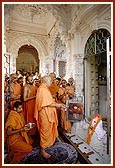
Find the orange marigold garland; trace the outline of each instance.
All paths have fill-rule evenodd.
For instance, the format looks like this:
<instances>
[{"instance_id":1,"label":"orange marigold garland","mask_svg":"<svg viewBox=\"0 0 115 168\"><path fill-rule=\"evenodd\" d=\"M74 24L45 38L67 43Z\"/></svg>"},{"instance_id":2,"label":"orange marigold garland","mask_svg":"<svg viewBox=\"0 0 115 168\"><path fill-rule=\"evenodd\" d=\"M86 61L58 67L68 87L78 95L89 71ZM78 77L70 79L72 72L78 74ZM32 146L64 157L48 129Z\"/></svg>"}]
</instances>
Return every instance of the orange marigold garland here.
<instances>
[{"instance_id":1,"label":"orange marigold garland","mask_svg":"<svg viewBox=\"0 0 115 168\"><path fill-rule=\"evenodd\" d=\"M87 144L90 144L91 138L94 133L96 128L98 124L102 119L102 117L98 114L97 114L93 116L89 124L88 131ZM97 118L95 117L98 117L98 119L95 125L93 126L95 127L91 127L93 119Z\"/></svg>"}]
</instances>

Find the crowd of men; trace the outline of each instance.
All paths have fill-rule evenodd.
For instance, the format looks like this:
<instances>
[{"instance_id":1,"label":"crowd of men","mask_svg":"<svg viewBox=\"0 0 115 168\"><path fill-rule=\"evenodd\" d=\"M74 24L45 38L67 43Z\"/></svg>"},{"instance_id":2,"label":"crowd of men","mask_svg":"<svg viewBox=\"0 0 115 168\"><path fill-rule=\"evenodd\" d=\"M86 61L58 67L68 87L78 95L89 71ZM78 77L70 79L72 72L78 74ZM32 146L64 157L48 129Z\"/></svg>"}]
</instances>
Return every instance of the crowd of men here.
<instances>
[{"instance_id":1,"label":"crowd of men","mask_svg":"<svg viewBox=\"0 0 115 168\"><path fill-rule=\"evenodd\" d=\"M58 136L57 127L59 126L66 131L69 132L71 131L71 122L66 120L66 112L65 110L66 100L71 99L74 97L75 92L74 79L70 77L67 82L64 78L56 77L56 74L53 72L46 76L42 77L37 73L30 73L22 74L19 70L15 74L11 74L9 78L5 73L4 78L4 110L5 116L4 114L5 132L5 139L9 138L8 142L10 154L8 159L7 157L7 162L12 163L18 163L26 154L32 150L32 137L40 133L40 145L41 149L40 152L42 156L49 159L52 156L44 150L54 144L55 141ZM37 125L32 129L27 129L25 126L26 123L34 123ZM13 157L13 160L8 160L10 159ZM20 145L19 143L20 138ZM18 138L18 142L17 141Z\"/></svg>"}]
</instances>

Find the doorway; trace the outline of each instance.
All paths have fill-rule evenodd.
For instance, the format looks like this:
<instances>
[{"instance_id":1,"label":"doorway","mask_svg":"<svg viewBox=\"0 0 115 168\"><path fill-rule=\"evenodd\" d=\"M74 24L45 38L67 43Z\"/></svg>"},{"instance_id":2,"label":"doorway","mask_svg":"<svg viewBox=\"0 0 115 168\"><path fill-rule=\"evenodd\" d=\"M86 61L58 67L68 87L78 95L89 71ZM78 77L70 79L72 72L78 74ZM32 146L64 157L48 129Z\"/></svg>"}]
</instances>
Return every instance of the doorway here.
<instances>
[{"instance_id":1,"label":"doorway","mask_svg":"<svg viewBox=\"0 0 115 168\"><path fill-rule=\"evenodd\" d=\"M85 100L85 116L88 118L90 118L95 114L99 113L103 118L107 118L107 110L106 106L107 102L107 50L106 41L109 36L110 38L110 33L105 29L99 29L91 34L91 35L87 41L85 48L84 67L84 76Z\"/></svg>"},{"instance_id":2,"label":"doorway","mask_svg":"<svg viewBox=\"0 0 115 168\"><path fill-rule=\"evenodd\" d=\"M24 45L22 46L21 46L18 52L18 58L16 60L16 69L19 70L23 71L24 72L32 72L30 73L35 72L37 71L39 74L39 60L38 53L36 49L37 48L35 48L31 45Z\"/></svg>"}]
</instances>

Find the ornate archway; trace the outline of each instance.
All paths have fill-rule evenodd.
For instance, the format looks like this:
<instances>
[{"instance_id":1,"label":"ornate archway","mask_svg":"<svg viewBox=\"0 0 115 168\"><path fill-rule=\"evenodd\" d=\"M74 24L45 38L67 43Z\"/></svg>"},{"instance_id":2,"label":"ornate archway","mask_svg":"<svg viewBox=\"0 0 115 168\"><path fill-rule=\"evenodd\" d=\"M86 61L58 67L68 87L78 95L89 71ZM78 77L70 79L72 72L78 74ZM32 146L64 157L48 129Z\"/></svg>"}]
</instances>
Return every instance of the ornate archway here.
<instances>
[{"instance_id":1,"label":"ornate archway","mask_svg":"<svg viewBox=\"0 0 115 168\"><path fill-rule=\"evenodd\" d=\"M85 108L86 116L89 117L93 117L91 116L97 113L101 114L103 118L106 118L107 112L106 108L107 96L107 52L106 54L107 50L106 41L109 36L110 38L110 33L105 29L99 29L91 34L91 35L87 41L86 45L85 46L85 54L84 63L85 67L84 68L85 86Z\"/></svg>"},{"instance_id":2,"label":"ornate archway","mask_svg":"<svg viewBox=\"0 0 115 168\"><path fill-rule=\"evenodd\" d=\"M33 72L38 71L39 73L39 56L37 51L33 46L29 45L23 45L25 46L21 46L18 52L18 58L16 58L16 69L19 70L27 72ZM38 69L35 68L38 67Z\"/></svg>"},{"instance_id":3,"label":"ornate archway","mask_svg":"<svg viewBox=\"0 0 115 168\"><path fill-rule=\"evenodd\" d=\"M48 55L47 50L44 43L43 43L41 39L37 39L34 37L28 34L26 35L21 34L23 35L18 36L17 34L17 36L10 46L9 45L8 52L11 53L16 57L18 56L18 52L20 47L24 45L31 45L35 47L39 55L39 57L40 59L46 57Z\"/></svg>"}]
</instances>

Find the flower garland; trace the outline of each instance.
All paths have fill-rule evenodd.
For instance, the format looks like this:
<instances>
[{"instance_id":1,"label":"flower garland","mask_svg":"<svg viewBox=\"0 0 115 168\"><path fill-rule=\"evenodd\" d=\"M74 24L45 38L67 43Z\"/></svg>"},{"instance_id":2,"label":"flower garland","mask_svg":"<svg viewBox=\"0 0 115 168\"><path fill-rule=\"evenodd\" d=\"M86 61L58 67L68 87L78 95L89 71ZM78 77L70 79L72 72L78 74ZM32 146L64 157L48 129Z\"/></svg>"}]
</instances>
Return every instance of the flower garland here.
<instances>
[{"instance_id":1,"label":"flower garland","mask_svg":"<svg viewBox=\"0 0 115 168\"><path fill-rule=\"evenodd\" d=\"M96 127L98 124L102 119L102 117L98 114L97 114L93 116L89 124L88 131L87 144L90 144L91 138L95 131ZM93 119L96 119L94 118L98 117L98 119L95 125L93 126L95 127L91 127Z\"/></svg>"}]
</instances>

